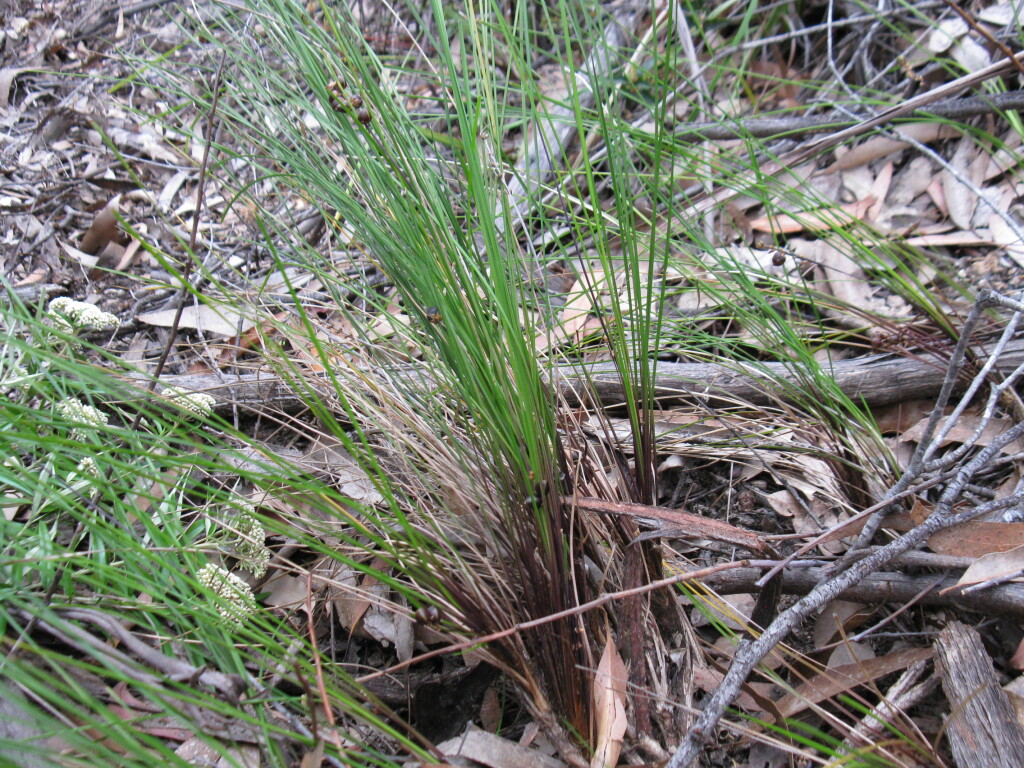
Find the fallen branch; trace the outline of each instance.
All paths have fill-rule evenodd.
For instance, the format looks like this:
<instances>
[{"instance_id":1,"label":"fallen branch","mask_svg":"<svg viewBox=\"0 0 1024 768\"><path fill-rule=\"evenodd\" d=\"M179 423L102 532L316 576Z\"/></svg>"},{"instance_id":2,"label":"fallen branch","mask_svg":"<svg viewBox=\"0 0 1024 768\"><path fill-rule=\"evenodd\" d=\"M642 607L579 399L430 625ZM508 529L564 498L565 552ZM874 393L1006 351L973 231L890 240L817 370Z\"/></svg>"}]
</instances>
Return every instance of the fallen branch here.
<instances>
[{"instance_id":1,"label":"fallen branch","mask_svg":"<svg viewBox=\"0 0 1024 768\"><path fill-rule=\"evenodd\" d=\"M68 40L67 43L76 43L93 36L105 26L138 13L167 4L170 0L142 0L126 7L120 4L101 5L99 12L86 19Z\"/></svg>"},{"instance_id":2,"label":"fallen branch","mask_svg":"<svg viewBox=\"0 0 1024 768\"><path fill-rule=\"evenodd\" d=\"M781 363L741 364L699 363L659 363L653 393L661 405L690 401L725 400L763 406L786 399L781 386L787 383L804 386L806 380L793 365ZM216 399L216 410L222 414L234 411L263 415L275 411L293 413L308 408L310 393L314 393L328 404L337 399L327 378L308 377L302 381L304 391L297 391L285 380L270 372L250 374L199 374L162 376L159 384L208 393ZM898 357L888 354L841 361L832 364L831 372L838 388L853 401L874 407L921 398L934 397L942 387L946 364L919 358ZM622 403L625 395L615 364L608 362L558 368L550 379L570 402L596 397L602 405L611 406ZM1024 340L1014 340L1001 355L995 370L1007 374L1024 362ZM419 376L430 387L421 370L411 367L379 370L378 379Z\"/></svg>"}]
</instances>

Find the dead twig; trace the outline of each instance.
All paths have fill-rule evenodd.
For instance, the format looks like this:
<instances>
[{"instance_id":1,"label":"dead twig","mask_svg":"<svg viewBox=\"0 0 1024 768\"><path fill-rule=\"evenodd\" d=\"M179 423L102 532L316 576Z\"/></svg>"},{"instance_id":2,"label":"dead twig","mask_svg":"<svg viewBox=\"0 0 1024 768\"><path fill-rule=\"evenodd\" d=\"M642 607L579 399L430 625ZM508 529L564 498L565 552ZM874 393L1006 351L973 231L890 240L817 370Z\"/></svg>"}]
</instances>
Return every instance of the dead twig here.
<instances>
[{"instance_id":1,"label":"dead twig","mask_svg":"<svg viewBox=\"0 0 1024 768\"><path fill-rule=\"evenodd\" d=\"M1021 320L1021 304L987 290L980 293L972 310L963 326L935 404L917 448L905 472L884 496L889 500L922 479L922 475L946 470L963 457L973 444L974 440L965 441L963 445L936 463L928 462L949 431L1007 351ZM945 408L954 391L969 348L974 330L989 308L1002 306L1014 309L1014 313L983 367L972 380L953 413L945 416ZM994 387L985 409L985 417L981 419L975 437L987 426L997 403L999 393L1020 375L1022 363L1017 363L1003 383ZM886 506L880 508L865 524L851 553L868 545L874 537L890 507ZM939 431L939 423L945 417L944 428Z\"/></svg>"},{"instance_id":2,"label":"dead twig","mask_svg":"<svg viewBox=\"0 0 1024 768\"><path fill-rule=\"evenodd\" d=\"M954 503L967 479L978 471L1005 445L1024 436L1024 423L1020 423L993 442L962 470L957 482L952 483L936 506L935 512L921 525L865 558L837 576L819 583L812 591L776 619L757 640L742 643L725 678L709 699L702 713L666 768L683 768L690 766L704 747L705 735L713 733L727 707L735 700L747 678L756 665L801 622L817 610L886 565L891 559L921 544L937 531L965 522L992 511L995 503L981 505L970 511L956 515L950 514ZM999 509L1024 502L1024 490L1000 501Z\"/></svg>"},{"instance_id":3,"label":"dead twig","mask_svg":"<svg viewBox=\"0 0 1024 768\"><path fill-rule=\"evenodd\" d=\"M195 247L197 240L200 217L204 203L205 183L210 152L214 139L222 76L227 57L227 51L225 48L217 69L214 81L211 107L206 126L208 139L204 146L197 184L197 198L187 250L187 254L180 279L181 286L177 300L176 312L171 324L167 331L168 338L155 367L155 375L149 386L150 391L154 390L157 378L162 373L175 342L185 306L185 301L190 285L190 277L195 261ZM139 411L129 430L134 431L142 417L143 412Z\"/></svg>"},{"instance_id":4,"label":"dead twig","mask_svg":"<svg viewBox=\"0 0 1024 768\"><path fill-rule=\"evenodd\" d=\"M167 4L170 0L142 0L126 7L112 3L101 9L93 22L86 27L84 26L77 30L73 36L68 39L67 43L76 43L92 36L105 26L117 21L119 17L126 18L138 13Z\"/></svg>"},{"instance_id":5,"label":"dead twig","mask_svg":"<svg viewBox=\"0 0 1024 768\"><path fill-rule=\"evenodd\" d=\"M884 110L847 128L807 143L773 161L759 164L756 172L749 173L749 186L754 187L764 184L765 178L774 176L849 140L942 100L988 80L1002 75L1016 67L1016 63L1024 60L1024 51L1009 59L1002 59L985 68L961 77ZM703 198L697 197L689 207L679 210L675 218L666 221L657 228L664 234L670 234L674 220L689 221L706 213L744 192L746 186L738 176L729 186Z\"/></svg>"},{"instance_id":6,"label":"dead twig","mask_svg":"<svg viewBox=\"0 0 1024 768\"><path fill-rule=\"evenodd\" d=\"M674 536L683 535L703 538L740 547L765 557L774 557L775 553L770 544L760 535L737 527L725 522L675 509L632 503L608 501L592 498L565 497L562 502L587 512L611 515L621 515L637 518L657 519L663 523L667 535Z\"/></svg>"}]
</instances>

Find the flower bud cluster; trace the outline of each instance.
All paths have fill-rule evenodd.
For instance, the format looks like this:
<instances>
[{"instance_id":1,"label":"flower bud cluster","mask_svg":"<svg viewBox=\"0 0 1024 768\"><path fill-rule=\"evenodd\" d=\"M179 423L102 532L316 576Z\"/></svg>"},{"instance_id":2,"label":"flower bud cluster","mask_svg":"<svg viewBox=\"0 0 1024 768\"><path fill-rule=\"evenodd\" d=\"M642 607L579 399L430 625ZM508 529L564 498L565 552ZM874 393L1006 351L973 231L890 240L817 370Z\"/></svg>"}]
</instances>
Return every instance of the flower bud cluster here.
<instances>
[{"instance_id":1,"label":"flower bud cluster","mask_svg":"<svg viewBox=\"0 0 1024 768\"><path fill-rule=\"evenodd\" d=\"M254 614L257 609L256 601L249 586L241 579L220 566L208 563L197 572L196 576L201 585L217 595L223 602L219 607L225 620L235 624L240 624L248 617Z\"/></svg>"},{"instance_id":2,"label":"flower bud cluster","mask_svg":"<svg viewBox=\"0 0 1024 768\"><path fill-rule=\"evenodd\" d=\"M161 391L162 395L172 400L174 404L199 417L210 417L217 402L215 398L207 394L190 391L182 387L170 386L164 386Z\"/></svg>"},{"instance_id":3,"label":"flower bud cluster","mask_svg":"<svg viewBox=\"0 0 1024 768\"><path fill-rule=\"evenodd\" d=\"M237 535L237 540L233 545L233 553L239 560L239 567L249 571L257 578L261 578L265 573L270 560L270 551L265 544L266 530L255 514L255 507L245 500L236 499L229 504L239 512L230 522L230 526Z\"/></svg>"},{"instance_id":4,"label":"flower bud cluster","mask_svg":"<svg viewBox=\"0 0 1024 768\"><path fill-rule=\"evenodd\" d=\"M68 478L69 482L77 478L96 480L102 478L102 473L93 457L84 457L77 465L73 474Z\"/></svg>"},{"instance_id":5,"label":"flower bud cluster","mask_svg":"<svg viewBox=\"0 0 1024 768\"><path fill-rule=\"evenodd\" d=\"M83 329L100 330L116 329L120 323L119 319L111 313L104 312L94 305L84 302L76 301L66 297L59 297L52 300L49 304L47 310L52 326L66 333L75 333Z\"/></svg>"},{"instance_id":6,"label":"flower bud cluster","mask_svg":"<svg viewBox=\"0 0 1024 768\"><path fill-rule=\"evenodd\" d=\"M72 440L83 442L89 439L91 430L99 429L107 426L108 422L106 415L98 409L84 404L77 400L65 400L55 404L55 409L59 417L64 420L81 426L73 428L70 434Z\"/></svg>"}]
</instances>

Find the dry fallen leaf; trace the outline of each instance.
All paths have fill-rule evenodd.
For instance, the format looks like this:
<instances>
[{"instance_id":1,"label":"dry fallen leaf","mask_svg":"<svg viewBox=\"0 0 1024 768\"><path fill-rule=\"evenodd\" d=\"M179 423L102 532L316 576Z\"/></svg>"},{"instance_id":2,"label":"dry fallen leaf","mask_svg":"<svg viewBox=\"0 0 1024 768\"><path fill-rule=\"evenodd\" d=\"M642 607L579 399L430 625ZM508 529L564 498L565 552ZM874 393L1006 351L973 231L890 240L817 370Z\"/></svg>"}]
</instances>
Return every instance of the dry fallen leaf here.
<instances>
[{"instance_id":1,"label":"dry fallen leaf","mask_svg":"<svg viewBox=\"0 0 1024 768\"><path fill-rule=\"evenodd\" d=\"M1002 687L1008 694L1017 722L1024 726L1024 674L1016 678ZM1011 668L1021 670L1024 666L1024 642L1023 640L1009 663Z\"/></svg>"},{"instance_id":2,"label":"dry fallen leaf","mask_svg":"<svg viewBox=\"0 0 1024 768\"><path fill-rule=\"evenodd\" d=\"M900 141L883 136L875 136L857 145L842 155L837 151L837 161L821 173L826 173L838 170L847 170L883 157L911 146L908 142ZM935 123L912 123L899 126L899 133L923 143L929 143L940 139L953 138L962 135L962 131L953 126Z\"/></svg>"},{"instance_id":3,"label":"dry fallen leaf","mask_svg":"<svg viewBox=\"0 0 1024 768\"><path fill-rule=\"evenodd\" d=\"M815 622L813 633L814 647L821 648L832 642L842 633L848 633L865 622L872 613L863 604L840 600L834 600L825 606Z\"/></svg>"},{"instance_id":4,"label":"dry fallen leaf","mask_svg":"<svg viewBox=\"0 0 1024 768\"><path fill-rule=\"evenodd\" d=\"M9 68L0 68L0 109L5 109L8 107L11 88L16 77L20 74L27 72L38 71L36 67L31 67Z\"/></svg>"},{"instance_id":5,"label":"dry fallen leaf","mask_svg":"<svg viewBox=\"0 0 1024 768\"><path fill-rule=\"evenodd\" d=\"M994 241L1005 248L1007 255L1019 266L1024 266L1024 244L1006 221L1003 215L1012 216L1009 210L1016 198L1016 194L1012 188L1007 188L1002 195L998 204L1000 212L992 212L989 219L989 228Z\"/></svg>"},{"instance_id":6,"label":"dry fallen leaf","mask_svg":"<svg viewBox=\"0 0 1024 768\"><path fill-rule=\"evenodd\" d=\"M584 285L578 284L580 291L567 302L562 311L561 318L561 326L566 338L578 342L577 332L584 326L589 315L593 308L591 299L592 295Z\"/></svg>"},{"instance_id":7,"label":"dry fallen leaf","mask_svg":"<svg viewBox=\"0 0 1024 768\"><path fill-rule=\"evenodd\" d=\"M831 669L827 669L812 677L798 687L795 691L784 696L777 704L780 713L786 718L792 717L809 707L832 698L888 674L902 670L914 663L931 658L933 652L931 648L915 648L895 651L885 656Z\"/></svg>"},{"instance_id":8,"label":"dry fallen leaf","mask_svg":"<svg viewBox=\"0 0 1024 768\"><path fill-rule=\"evenodd\" d=\"M111 242L117 238L119 233L117 217L121 196L117 195L108 202L96 215L92 223L79 244L79 250L90 255L97 255Z\"/></svg>"},{"instance_id":9,"label":"dry fallen leaf","mask_svg":"<svg viewBox=\"0 0 1024 768\"><path fill-rule=\"evenodd\" d=\"M596 719L595 749L590 768L613 768L617 765L623 739L627 726L627 720L625 706L628 674L609 631L607 635L606 644L594 678L593 688Z\"/></svg>"},{"instance_id":10,"label":"dry fallen leaf","mask_svg":"<svg viewBox=\"0 0 1024 768\"><path fill-rule=\"evenodd\" d=\"M994 553L1004 553L1017 547L1024 546L1024 523L1013 523L978 521L971 521L937 532L928 539L927 545L935 553L966 557L982 557Z\"/></svg>"},{"instance_id":11,"label":"dry fallen leaf","mask_svg":"<svg viewBox=\"0 0 1024 768\"><path fill-rule=\"evenodd\" d=\"M980 557L966 570L957 583L957 587L972 585L1021 573L1024 568L1024 546L1019 546L1007 551L993 552Z\"/></svg>"},{"instance_id":12,"label":"dry fallen leaf","mask_svg":"<svg viewBox=\"0 0 1024 768\"><path fill-rule=\"evenodd\" d=\"M806 230L811 231L833 231L849 225L864 218L869 207L875 203L875 199L870 196L856 202L836 207L802 212L793 215L785 214L765 216L750 220L749 225L755 231L789 234Z\"/></svg>"},{"instance_id":13,"label":"dry fallen leaf","mask_svg":"<svg viewBox=\"0 0 1024 768\"><path fill-rule=\"evenodd\" d=\"M296 610L304 608L308 594L308 583L306 578L288 574L280 570L272 576L264 585L260 591L267 593L264 601L266 605L270 606L287 608L289 610Z\"/></svg>"},{"instance_id":14,"label":"dry fallen leaf","mask_svg":"<svg viewBox=\"0 0 1024 768\"><path fill-rule=\"evenodd\" d=\"M750 618L757 600L751 593L741 593L733 595L725 595L715 599L708 598L699 600L698 605L692 610L691 623L696 628L705 627L717 622L729 629L742 632L750 628Z\"/></svg>"},{"instance_id":15,"label":"dry fallen leaf","mask_svg":"<svg viewBox=\"0 0 1024 768\"><path fill-rule=\"evenodd\" d=\"M979 152L976 142L972 137L965 136L960 139L949 163L951 169L944 169L940 174L948 207L948 215L961 230L972 230L972 222L978 203L978 196L973 190L958 179L954 172L971 182L976 190L981 185L987 159L987 153Z\"/></svg>"},{"instance_id":16,"label":"dry fallen leaf","mask_svg":"<svg viewBox=\"0 0 1024 768\"><path fill-rule=\"evenodd\" d=\"M1001 435L1014 426L1013 420L1006 418L992 418L985 423L981 414L975 413L963 413L946 433L940 445L944 446L954 443L969 443L976 446L987 446L992 440ZM900 441L919 441L927 426L928 418L923 419L905 431L900 437ZM1024 450L1024 440L1018 440L1003 447L1002 452L1006 454L1013 454Z\"/></svg>"},{"instance_id":17,"label":"dry fallen leaf","mask_svg":"<svg viewBox=\"0 0 1024 768\"><path fill-rule=\"evenodd\" d=\"M179 324L179 328L189 328L223 336L234 336L249 330L257 323L235 308L215 307L206 304L194 305L184 307ZM141 314L136 317L141 322L160 327L169 327L173 324L176 313L176 309L168 309Z\"/></svg>"},{"instance_id":18,"label":"dry fallen leaf","mask_svg":"<svg viewBox=\"0 0 1024 768\"><path fill-rule=\"evenodd\" d=\"M445 756L465 758L492 768L564 768L564 763L553 757L474 727L464 734L448 740L437 745L438 750Z\"/></svg>"},{"instance_id":19,"label":"dry fallen leaf","mask_svg":"<svg viewBox=\"0 0 1024 768\"><path fill-rule=\"evenodd\" d=\"M875 652L869 643L846 640L833 649L828 658L827 664L828 668L837 668L870 660L876 658Z\"/></svg>"},{"instance_id":20,"label":"dry fallen leaf","mask_svg":"<svg viewBox=\"0 0 1024 768\"><path fill-rule=\"evenodd\" d=\"M748 683L743 688L735 703L739 707L748 712L755 713L770 713L771 707L766 705L772 701L770 694L773 687L767 683ZM720 685L724 676L724 672L707 667L695 666L693 670L693 684L700 690L706 692L712 692ZM730 647L735 648L734 644Z\"/></svg>"},{"instance_id":21,"label":"dry fallen leaf","mask_svg":"<svg viewBox=\"0 0 1024 768\"><path fill-rule=\"evenodd\" d=\"M966 21L958 16L951 16L935 24L928 38L928 49L933 53L943 53L947 51L959 40L968 33L969 28Z\"/></svg>"}]
</instances>

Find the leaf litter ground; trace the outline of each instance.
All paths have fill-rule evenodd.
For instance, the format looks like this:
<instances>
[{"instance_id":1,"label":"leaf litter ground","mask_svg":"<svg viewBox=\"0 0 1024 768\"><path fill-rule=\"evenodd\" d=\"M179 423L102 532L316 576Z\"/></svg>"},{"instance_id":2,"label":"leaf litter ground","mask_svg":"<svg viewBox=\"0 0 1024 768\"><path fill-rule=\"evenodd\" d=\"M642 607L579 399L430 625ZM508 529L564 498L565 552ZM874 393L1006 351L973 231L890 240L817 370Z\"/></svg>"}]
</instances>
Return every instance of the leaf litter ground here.
<instances>
[{"instance_id":1,"label":"leaf litter ground","mask_svg":"<svg viewBox=\"0 0 1024 768\"><path fill-rule=\"evenodd\" d=\"M778 364L775 341L742 312L751 286L771 297L795 335L818 340L816 357L836 367L885 353L933 369L928 389L911 400L854 387L884 439L854 442L878 455L852 461L835 428L783 396L752 409L717 368L704 368L709 394L687 390L653 413L657 444L657 511L682 510L674 522L642 509L621 508L643 521L644 536L661 540L665 574L718 565L738 556L722 530L686 528L683 511L757 533L783 551L825 533L785 588L802 595L851 544L858 522L829 538L828 532L879 501L928 434L927 420L971 298L955 292L949 279L1010 294L1020 289L1022 249L1016 217L1020 133L991 114L972 121L984 134L930 121L901 123L896 134L874 136L790 167L770 199L708 184L707 174L742 174L743 140L708 140L699 152L672 159L696 212L712 211L714 258L676 238L671 260L656 279L666 286L663 376L677 364L707 365L722 356ZM114 20L89 3L43 9L25 2L8 16L1 74L5 173L0 188L8 281L29 304L64 294L95 304L123 320L117 332L99 340L107 351L152 373L175 317L177 263L196 212L202 142L150 119L174 109L181 124L204 130L204 114L163 94L160 71L135 72L121 55L166 56L179 68L208 72L218 57L181 33L192 24L187 10L168 2ZM930 537L926 549L904 555L866 585L900 577L888 605L854 590L831 603L793 639L802 657L778 653L765 662L778 675L749 682L737 702L746 713L768 720L808 713L809 722L854 746L879 739L869 717L843 720L821 704L854 692L866 712L878 709L881 685L917 691L885 716L927 745L940 728L934 712L918 703L938 682L928 663L934 638L947 621L1020 616L1024 602L1012 580L1021 570L1022 523L1000 511ZM302 333L286 334L267 315L288 324L281 297L303 302L321 340L353 337L356 316L375 334L368 340L414 367L421 354L391 322L371 322L379 307L359 303L368 286L386 298L384 312L411 328L410 308L341 221L326 220L313 202L270 185L249 191L309 243L330 249L331 279L357 284L341 314L323 276L275 263L256 227L261 218L214 172L205 181L199 240L211 301L194 303L181 315L169 371L195 391L253 371L264 351L280 346L318 376L321 360ZM602 760L614 764L621 723L642 696L662 702L660 744L628 743L626 748L653 761L670 756L691 716L673 705L700 701L718 686L735 648L727 633L745 631L763 569L724 570L704 581L726 599L697 586L683 604L695 633L670 639L645 692L623 690L615 645L595 663L595 695ZM331 562L293 552L276 559L258 588L265 610L311 607L318 633L355 638L321 650L379 670L444 640L427 620L404 620L388 607L389 588L353 571L317 572ZM556 254L539 262L535 282L549 296L542 310L523 304L522 321L540 356L565 355L600 368L609 358L601 319L621 297L625 276L584 237L569 250L549 246L571 238L551 219L543 229L517 233L529 252ZM274 453L366 506L382 501L363 469L306 413L283 425L239 416L251 400L294 414L302 399L272 380L247 397L237 387L215 393L219 406ZM502 728L487 704L507 690L470 664L445 664L378 697L397 709L453 708L451 693L472 703L457 715L496 732ZM748 101L718 105L723 113L741 117L829 102L830 95L801 85L828 81L816 68L766 47L749 77ZM383 62L394 62L396 88L410 111L443 115L437 87L409 62L413 42L380 6L359 3L365 38ZM952 25L946 18L907 49L902 76L892 69L885 83L908 96L924 86L922 47L975 73L1001 60L976 27ZM568 412L606 473L606 494L615 499L637 449L609 390L593 385L607 409L577 406ZM940 438L939 455L983 450L1020 421L1019 404L1000 402L997 416L972 403ZM530 165L538 124L510 128L499 146L513 169L510 199L525 200L561 169ZM1019 485L1018 444L1012 441L961 503L975 505L1012 497ZM328 546L342 546L328 531L351 526L345 517L308 522L322 513L281 495L258 497L263 512L313 530ZM1015 620L985 631L1002 683L1017 678L1021 632ZM911 531L928 518L944 486L938 481L884 524L889 532ZM875 262L850 258L850 231L896 244ZM893 251L930 297L893 289ZM556 66L540 73L544 99L562 100L567 84ZM651 14L632 14L622 45L634 47L651 27ZM651 112L638 100L621 114L638 132L651 131ZM437 160L457 194L466 184L441 153ZM991 585L958 601L957 575L965 570L964 585ZM479 757L515 749L504 741L481 744ZM1012 370L1019 350L1012 339L999 367ZM184 748L189 734L158 731L151 732ZM719 103L719 82L703 83L704 97ZM886 756L898 765L923 759L896 751ZM286 553L290 539L280 531L268 543ZM980 8L978 27L995 14L1005 5ZM530 733L527 714L505 736ZM826 31L805 50L823 50ZM131 89L108 86L134 76Z\"/></svg>"}]
</instances>

